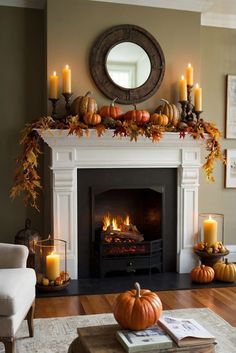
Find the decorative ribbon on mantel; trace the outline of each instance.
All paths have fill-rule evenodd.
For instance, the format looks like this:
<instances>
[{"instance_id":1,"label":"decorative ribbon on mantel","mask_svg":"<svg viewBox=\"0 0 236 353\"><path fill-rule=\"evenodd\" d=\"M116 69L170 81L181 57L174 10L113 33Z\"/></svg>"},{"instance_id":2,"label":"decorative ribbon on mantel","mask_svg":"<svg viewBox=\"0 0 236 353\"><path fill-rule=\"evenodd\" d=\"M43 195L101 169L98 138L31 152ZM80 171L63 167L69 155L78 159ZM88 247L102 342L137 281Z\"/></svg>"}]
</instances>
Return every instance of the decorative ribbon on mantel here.
<instances>
[{"instance_id":1,"label":"decorative ribbon on mantel","mask_svg":"<svg viewBox=\"0 0 236 353\"><path fill-rule=\"evenodd\" d=\"M81 122L78 116L70 116L65 119L54 120L51 116L46 117L42 117L32 122L28 123L22 131L20 137L19 142L22 147L21 155L17 158L14 179L14 184L10 192L10 197L14 199L17 196L23 196L24 205L30 205L39 211L37 202L39 192L42 187L41 180L38 171L39 157L42 153L40 145L40 137L37 130L45 131L50 130L52 134L54 129L68 130L68 135L74 134L79 138L85 136L89 136L89 126ZM206 122L200 118L195 125L181 128L177 127L166 127L149 123L140 126L131 121L123 121L113 127L114 133L114 137L123 137L128 138L132 141L136 141L140 136L148 138L153 142L158 142L163 136L164 132L178 132L180 138L184 138L186 134L190 135L193 139L201 139L205 141L206 150L208 153L203 167L208 181L214 181L213 171L215 161L219 160L225 163L225 158L221 150L220 141L221 133L213 123ZM98 137L102 137L108 128L103 123L95 126Z\"/></svg>"}]
</instances>

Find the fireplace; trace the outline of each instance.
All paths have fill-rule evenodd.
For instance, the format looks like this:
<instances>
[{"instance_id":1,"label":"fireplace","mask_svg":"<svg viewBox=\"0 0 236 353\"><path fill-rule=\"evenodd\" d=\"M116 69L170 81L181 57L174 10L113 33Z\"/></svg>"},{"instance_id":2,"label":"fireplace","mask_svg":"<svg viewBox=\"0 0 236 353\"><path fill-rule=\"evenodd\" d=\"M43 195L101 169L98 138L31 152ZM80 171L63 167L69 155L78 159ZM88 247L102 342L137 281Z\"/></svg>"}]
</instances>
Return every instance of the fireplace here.
<instances>
[{"instance_id":1,"label":"fireplace","mask_svg":"<svg viewBox=\"0 0 236 353\"><path fill-rule=\"evenodd\" d=\"M83 192L92 202L92 194L98 195L105 186L91 183L87 191L82 191L81 185L82 181L81 173L91 170L93 181L104 180L98 173L108 169L108 185L111 190L121 189L130 192L134 189L140 188L142 193L155 189L161 190L164 182L157 180L157 175L172 170L175 176L174 189L171 194L175 196L175 205L164 206L164 222L161 228L163 244L163 260L168 252L167 244L172 244L171 252L172 262L162 263L163 269L159 267L159 271L176 271L180 273L187 273L196 263L192 248L198 227L197 221L198 217L198 195L201 141L195 141L189 136L180 138L178 133L166 133L159 143L153 143L148 139L140 137L137 142L130 142L128 138L113 138L113 131L106 131L105 135L98 138L95 130L90 130L90 136L79 138L75 136L69 136L67 131L50 130L52 131L39 131L42 138L51 148L51 160L52 182L51 186L52 204L52 231L55 236L67 241L68 245L67 257L68 269L72 278L76 278L90 276L93 271L90 259L93 254L93 246L86 242L81 242L80 231L85 232L85 238L95 237L95 231L90 229L84 230L85 224L92 224L87 221L94 211L94 203L91 210L84 208L83 202L79 202L79 193ZM111 181L116 180L120 172L125 173L137 169L141 175L146 175L147 182L139 181L139 185L135 186L137 182L135 172L132 183L130 177L123 183L122 187ZM156 171L153 181L149 181L149 173L144 173L147 169ZM164 187L164 193L160 192L165 201L167 200L169 187ZM175 221L169 221L169 213L173 208ZM174 238L166 238L164 233L171 234ZM171 231L167 230L171 223L175 228ZM79 215L82 208L82 216ZM87 270L82 270L83 266Z\"/></svg>"},{"instance_id":2,"label":"fireplace","mask_svg":"<svg viewBox=\"0 0 236 353\"><path fill-rule=\"evenodd\" d=\"M167 271L176 271L177 237L177 170L173 168L164 168L160 169L152 168L139 169L135 168L103 169L78 169L78 272L80 278L112 276L112 275L145 270L151 274L152 270L160 272Z\"/></svg>"}]
</instances>

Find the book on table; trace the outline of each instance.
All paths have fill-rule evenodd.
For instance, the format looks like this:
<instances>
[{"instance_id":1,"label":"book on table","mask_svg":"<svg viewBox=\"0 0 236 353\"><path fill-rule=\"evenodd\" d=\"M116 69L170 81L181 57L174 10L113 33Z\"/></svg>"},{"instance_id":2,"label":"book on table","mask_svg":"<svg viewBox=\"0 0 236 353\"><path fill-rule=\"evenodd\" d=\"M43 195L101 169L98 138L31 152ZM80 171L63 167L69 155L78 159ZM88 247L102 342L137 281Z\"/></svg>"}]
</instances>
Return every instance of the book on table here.
<instances>
[{"instance_id":1,"label":"book on table","mask_svg":"<svg viewBox=\"0 0 236 353\"><path fill-rule=\"evenodd\" d=\"M163 331L164 330L155 324L147 329L138 331L130 330L117 330L116 335L117 340L120 342L123 347L128 353L141 352L149 351L153 349L165 349L173 347L173 342L171 338Z\"/></svg>"},{"instance_id":2,"label":"book on table","mask_svg":"<svg viewBox=\"0 0 236 353\"><path fill-rule=\"evenodd\" d=\"M170 335L180 348L181 347L188 346L201 345L215 343L216 340L214 336L210 333L196 321L193 319L185 319L175 318L167 316L164 316L159 319L158 323L163 329L166 332Z\"/></svg>"}]
</instances>

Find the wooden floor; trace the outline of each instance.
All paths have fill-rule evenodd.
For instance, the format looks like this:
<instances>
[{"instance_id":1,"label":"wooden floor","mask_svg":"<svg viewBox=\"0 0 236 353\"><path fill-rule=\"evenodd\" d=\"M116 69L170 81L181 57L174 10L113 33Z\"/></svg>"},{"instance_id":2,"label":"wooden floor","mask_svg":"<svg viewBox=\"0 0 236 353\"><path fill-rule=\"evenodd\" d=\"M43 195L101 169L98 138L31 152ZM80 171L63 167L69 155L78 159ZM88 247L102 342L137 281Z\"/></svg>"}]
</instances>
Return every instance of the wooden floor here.
<instances>
[{"instance_id":1,"label":"wooden floor","mask_svg":"<svg viewBox=\"0 0 236 353\"><path fill-rule=\"evenodd\" d=\"M225 288L198 289L190 290L166 291L157 292L162 302L164 310L187 308L201 308L208 307L227 321L232 325L236 327L236 287L229 287ZM113 304L117 294L110 294L102 295L87 295L64 297L42 298L36 299L36 308L35 317L38 318L59 317L66 316L92 314L105 313L112 312Z\"/></svg>"}]
</instances>

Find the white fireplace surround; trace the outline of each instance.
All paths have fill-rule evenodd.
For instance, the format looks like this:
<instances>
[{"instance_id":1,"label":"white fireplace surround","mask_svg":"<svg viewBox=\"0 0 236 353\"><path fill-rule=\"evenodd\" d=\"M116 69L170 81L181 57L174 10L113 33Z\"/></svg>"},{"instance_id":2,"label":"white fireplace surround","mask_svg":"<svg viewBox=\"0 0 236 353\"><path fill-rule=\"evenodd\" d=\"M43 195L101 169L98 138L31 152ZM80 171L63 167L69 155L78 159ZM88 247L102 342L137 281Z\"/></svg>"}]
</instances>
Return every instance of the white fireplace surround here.
<instances>
[{"instance_id":1,"label":"white fireplace surround","mask_svg":"<svg viewBox=\"0 0 236 353\"><path fill-rule=\"evenodd\" d=\"M55 237L68 241L68 270L72 278L78 279L78 223L77 176L77 169L96 168L178 168L177 187L177 262L176 266L179 273L188 273L196 264L196 258L192 251L193 242L198 230L198 205L199 171L201 164L200 156L202 141L193 140L189 135L181 139L178 133L165 133L163 138L159 142L155 143L145 137L139 137L137 143L126 138L113 137L113 131L109 130L101 137L97 137L96 130L90 130L90 136L78 138L74 135L68 135L68 130L50 130L38 132L51 149L51 168L53 176L52 181L53 208L52 212L53 222L53 233Z\"/></svg>"}]
</instances>

